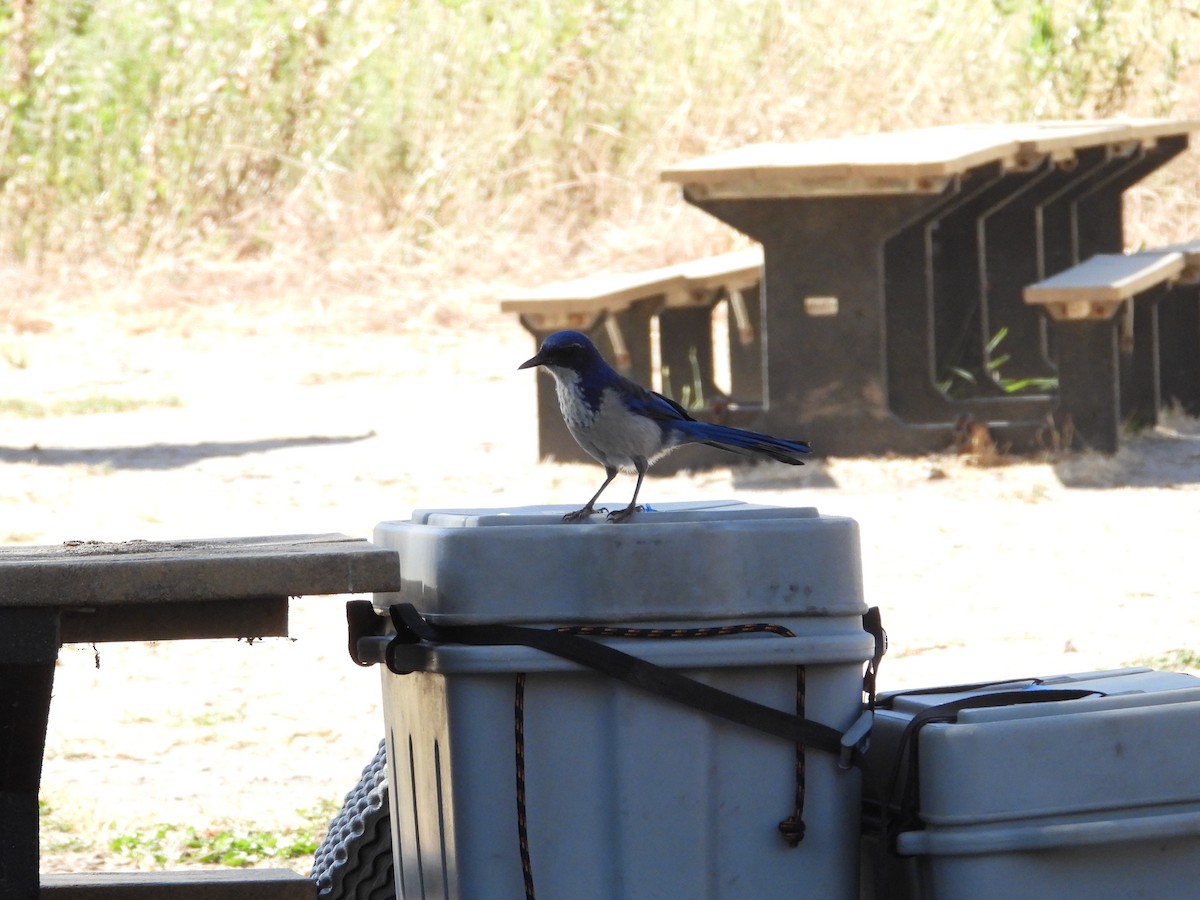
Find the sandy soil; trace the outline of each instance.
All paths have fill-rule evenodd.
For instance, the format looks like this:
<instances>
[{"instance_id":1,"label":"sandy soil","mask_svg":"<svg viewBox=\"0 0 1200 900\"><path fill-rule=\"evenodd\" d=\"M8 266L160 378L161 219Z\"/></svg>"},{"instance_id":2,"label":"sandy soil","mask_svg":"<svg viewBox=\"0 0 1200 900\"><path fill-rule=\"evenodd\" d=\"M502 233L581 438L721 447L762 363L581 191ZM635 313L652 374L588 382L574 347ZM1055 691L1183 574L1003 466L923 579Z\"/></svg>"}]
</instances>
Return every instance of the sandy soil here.
<instances>
[{"instance_id":1,"label":"sandy soil","mask_svg":"<svg viewBox=\"0 0 1200 900\"><path fill-rule=\"evenodd\" d=\"M0 335L0 396L47 404L95 395L170 401L173 405L122 413L33 417L0 412L0 543L184 538L336 531L367 537L378 521L404 518L416 506L582 502L600 482L599 467L536 461L533 374L515 368L532 351L528 336L482 300L477 310L450 328L425 319L365 331L311 309L297 320L257 316L252 327L131 328L101 314L50 313L51 329L25 322ZM1194 538L1200 515L1200 425L1175 418L1156 431L1130 440L1119 455L979 467L952 455L905 459L825 459L800 471L768 466L650 479L643 493L647 502L730 497L761 503L811 506L860 521L867 599L882 608L893 645L882 669L882 688L1111 668L1200 649L1200 587ZM343 597L297 600L291 641L202 642L64 647L57 675L44 769L44 871L156 866L152 858L110 850L111 837L142 833L159 823L214 829L232 821L266 829L294 826L303 810L339 802L373 752L382 731L377 672L355 668L344 650ZM613 488L617 500L633 487L623 478ZM300 857L289 863L304 872L311 861Z\"/></svg>"}]
</instances>

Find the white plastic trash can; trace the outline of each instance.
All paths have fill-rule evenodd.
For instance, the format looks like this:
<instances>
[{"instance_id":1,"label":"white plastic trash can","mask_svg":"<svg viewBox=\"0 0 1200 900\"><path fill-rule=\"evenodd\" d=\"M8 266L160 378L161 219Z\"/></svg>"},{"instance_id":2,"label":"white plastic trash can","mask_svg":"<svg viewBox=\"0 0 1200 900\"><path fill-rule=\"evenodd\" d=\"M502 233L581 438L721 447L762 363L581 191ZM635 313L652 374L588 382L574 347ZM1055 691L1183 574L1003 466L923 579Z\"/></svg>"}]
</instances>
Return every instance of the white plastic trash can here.
<instances>
[{"instance_id":1,"label":"white plastic trash can","mask_svg":"<svg viewBox=\"0 0 1200 900\"><path fill-rule=\"evenodd\" d=\"M919 819L895 836L895 849L871 895L877 900L936 898L943 900L1011 900L1054 897L1157 898L1197 896L1200 875L1200 680L1187 674L1130 668L973 687L955 687L885 696L876 715L869 758L873 786L886 785L901 753L900 783L917 774L912 793ZM969 706L999 693L1046 697L1048 691L1080 691L1080 698L964 709L920 728L902 749L901 738L916 715L955 701Z\"/></svg>"},{"instance_id":2,"label":"white plastic trash can","mask_svg":"<svg viewBox=\"0 0 1200 900\"><path fill-rule=\"evenodd\" d=\"M860 777L833 757L681 706L529 647L417 643L393 648L401 675L382 667L398 897L513 898L529 895L575 900L857 898ZM865 632L858 531L852 519L819 516L817 511L730 503L670 504L627 524L563 525L564 506L498 510L421 510L408 521L380 523L373 541L399 551L404 590L376 597L376 607L409 602L430 622L445 624L499 623L608 630L596 640L726 691L795 714L800 695L805 717L844 731L860 718L864 664L874 654L875 639ZM795 813L799 797L806 831L798 846L789 846L779 827Z\"/></svg>"}]
</instances>

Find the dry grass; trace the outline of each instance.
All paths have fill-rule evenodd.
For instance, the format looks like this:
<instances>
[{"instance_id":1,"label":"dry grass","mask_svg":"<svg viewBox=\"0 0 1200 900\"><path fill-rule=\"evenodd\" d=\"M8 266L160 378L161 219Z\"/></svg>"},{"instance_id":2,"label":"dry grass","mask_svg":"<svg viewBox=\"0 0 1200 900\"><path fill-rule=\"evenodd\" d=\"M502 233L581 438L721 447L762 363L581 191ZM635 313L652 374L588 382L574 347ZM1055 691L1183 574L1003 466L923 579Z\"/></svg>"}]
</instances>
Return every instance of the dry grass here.
<instances>
[{"instance_id":1,"label":"dry grass","mask_svg":"<svg viewBox=\"0 0 1200 900\"><path fill-rule=\"evenodd\" d=\"M773 0L712 3L571 2L554 7L431 0L173 2L46 4L23 1L1 12L0 115L0 255L29 272L4 274L6 295L25 299L2 310L17 327L31 304L94 297L118 314L148 313L150 326L253 305L288 304L287 318L302 324L336 307L362 313L365 328L392 328L397 321L466 317L491 286L583 273L605 265L651 265L727 248L739 239L707 217L682 208L675 189L656 182L659 169L680 158L749 141L805 138L960 121L1116 115L1200 115L1200 19L1184 3L1112 0L873 4L869 7L824 0L798 6ZM1130 192L1130 245L1180 239L1196 231L1199 164L1188 157Z\"/></svg>"}]
</instances>

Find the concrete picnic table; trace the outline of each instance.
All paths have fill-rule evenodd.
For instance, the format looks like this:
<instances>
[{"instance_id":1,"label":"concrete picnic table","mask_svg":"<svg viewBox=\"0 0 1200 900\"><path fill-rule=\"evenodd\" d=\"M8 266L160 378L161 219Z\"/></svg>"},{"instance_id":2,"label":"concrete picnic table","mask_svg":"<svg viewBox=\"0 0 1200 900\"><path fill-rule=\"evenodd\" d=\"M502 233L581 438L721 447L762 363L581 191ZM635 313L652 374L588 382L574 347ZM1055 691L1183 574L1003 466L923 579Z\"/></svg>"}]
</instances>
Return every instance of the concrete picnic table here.
<instances>
[{"instance_id":1,"label":"concrete picnic table","mask_svg":"<svg viewBox=\"0 0 1200 900\"><path fill-rule=\"evenodd\" d=\"M762 307L764 396L758 408L740 403L741 424L776 434L804 434L821 453L848 455L888 452L926 452L947 448L955 422L969 420L986 424L999 443L1027 450L1059 410L1054 393L1008 393L1003 379L1053 378L1059 345L1076 340L1076 331L1049 329L1044 312L1023 302L1023 288L1098 254L1123 252L1122 193L1186 149L1198 121L1130 119L951 126L797 143L756 144L680 163L663 171L663 179L681 185L685 199L764 244ZM976 396L954 399L941 386L957 371L974 373Z\"/></svg>"},{"instance_id":2,"label":"concrete picnic table","mask_svg":"<svg viewBox=\"0 0 1200 900\"><path fill-rule=\"evenodd\" d=\"M168 873L140 873L118 877L46 876L39 887L38 794L56 659L62 643L287 636L289 597L391 591L400 588L399 562L396 553L338 533L157 542L133 541L118 543L75 541L56 546L0 546L0 898L96 896L152 896L146 889L162 882L167 897L315 897L313 883L290 872L172 878ZM132 895L131 879L141 883Z\"/></svg>"}]
</instances>

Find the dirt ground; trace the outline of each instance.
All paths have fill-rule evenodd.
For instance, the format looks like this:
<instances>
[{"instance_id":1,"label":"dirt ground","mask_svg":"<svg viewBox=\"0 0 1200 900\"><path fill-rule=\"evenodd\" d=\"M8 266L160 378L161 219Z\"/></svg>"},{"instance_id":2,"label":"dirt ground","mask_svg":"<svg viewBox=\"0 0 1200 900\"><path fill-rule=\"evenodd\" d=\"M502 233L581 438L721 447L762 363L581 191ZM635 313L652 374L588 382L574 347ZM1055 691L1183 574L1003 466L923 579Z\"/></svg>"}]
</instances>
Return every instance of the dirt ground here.
<instances>
[{"instance_id":1,"label":"dirt ground","mask_svg":"<svg viewBox=\"0 0 1200 900\"><path fill-rule=\"evenodd\" d=\"M69 540L170 539L336 531L368 537L377 522L406 518L414 507L583 502L603 477L597 465L541 463L536 459L534 373L515 369L532 351L531 340L480 291L471 314L451 323L420 315L363 330L315 308L247 315L237 329L202 321L165 329L151 313L136 327L105 312L74 314L62 302L0 331L0 399L40 402L45 415L0 410L0 543L54 544ZM820 459L800 470L775 466L714 470L649 480L642 496L648 502L730 497L758 503L810 506L860 522L866 597L882 609L892 648L882 667L881 689L1101 669L1137 664L1185 665L1200 647L1200 570L1195 553L1200 507L1200 422L1174 417L1156 431L1130 439L1115 458L1084 456L983 468L950 454L908 459ZM262 829L287 829L311 809L338 805L382 735L378 672L356 668L346 655L342 596L295 601L292 640L67 646L58 665L43 777L43 871L152 867L165 861L111 849L112 838L179 824L203 832L233 821ZM151 401L135 411L62 415L66 402L102 396ZM615 501L627 496L633 481L622 477L611 489ZM283 863L306 872L312 859L299 857Z\"/></svg>"}]
</instances>

